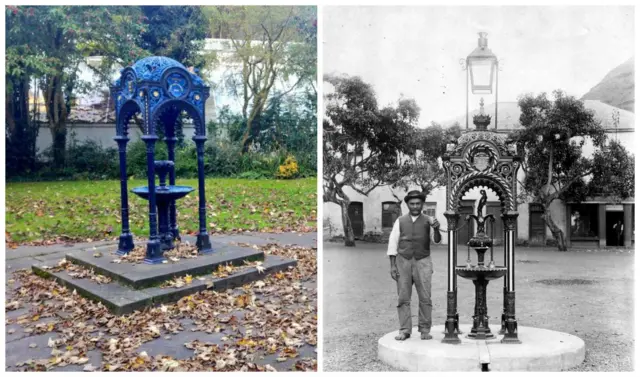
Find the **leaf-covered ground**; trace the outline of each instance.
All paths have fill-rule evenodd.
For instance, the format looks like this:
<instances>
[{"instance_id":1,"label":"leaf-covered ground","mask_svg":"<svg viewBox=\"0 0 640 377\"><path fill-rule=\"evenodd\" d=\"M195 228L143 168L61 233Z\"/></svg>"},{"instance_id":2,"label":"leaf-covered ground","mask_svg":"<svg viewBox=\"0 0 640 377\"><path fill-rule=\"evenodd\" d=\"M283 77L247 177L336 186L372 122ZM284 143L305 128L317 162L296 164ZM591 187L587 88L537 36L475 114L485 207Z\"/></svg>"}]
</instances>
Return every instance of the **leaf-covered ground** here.
<instances>
[{"instance_id":1,"label":"leaf-covered ground","mask_svg":"<svg viewBox=\"0 0 640 377\"><path fill-rule=\"evenodd\" d=\"M61 182L6 183L6 245L11 248L22 244L41 245L62 242L86 242L117 238L121 228L120 195L120 185L118 181L65 181ZM208 230L213 233L231 233L240 231L281 232L316 232L317 184L316 178L291 180L254 180L213 178L205 180ZM198 197L197 190L178 201L178 224L182 232L192 234L198 230ZM129 192L130 227L135 236L148 236L148 202ZM129 180L128 189L147 185L145 180ZM197 180L177 180L177 185L185 185L197 188Z\"/></svg>"},{"instance_id":2,"label":"leaf-covered ground","mask_svg":"<svg viewBox=\"0 0 640 377\"><path fill-rule=\"evenodd\" d=\"M29 270L19 270L8 276L6 310L6 337L12 348L22 341L25 351L12 352L11 363L7 355L7 370L39 371L46 370L163 371L221 371L318 370L315 349L317 342L317 329L316 250L308 248L270 244L260 247L265 253L298 259L298 266L236 289L223 292L206 291L183 298L176 303L122 316L113 315L104 307L78 295L52 281L38 277ZM96 278L95 274L78 271L78 278Z\"/></svg>"}]
</instances>

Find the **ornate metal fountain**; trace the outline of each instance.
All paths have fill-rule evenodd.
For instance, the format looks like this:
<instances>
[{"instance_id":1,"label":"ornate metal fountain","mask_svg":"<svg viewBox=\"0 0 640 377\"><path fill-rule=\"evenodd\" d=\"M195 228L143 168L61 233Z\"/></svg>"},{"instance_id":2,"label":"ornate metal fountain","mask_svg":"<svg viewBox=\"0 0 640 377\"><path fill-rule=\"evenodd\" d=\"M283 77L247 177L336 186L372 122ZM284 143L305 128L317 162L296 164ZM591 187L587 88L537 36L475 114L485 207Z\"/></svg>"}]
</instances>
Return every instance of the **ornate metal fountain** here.
<instances>
[{"instance_id":1,"label":"ornate metal fountain","mask_svg":"<svg viewBox=\"0 0 640 377\"><path fill-rule=\"evenodd\" d=\"M481 101L479 114L472 118L477 129L467 131L453 144L449 145L443 159L448 176L447 193L447 210L444 214L448 221L448 246L449 250L448 269L448 291L446 331L443 342L455 344L459 343L459 316L457 310L457 276L472 280L476 288L476 302L473 319L473 327L468 337L478 339L487 339L495 337L489 330L486 300L486 289L488 282L504 276L502 327L499 333L505 335L501 342L508 343L520 343L517 336L517 322L515 318L514 260L516 220L515 183L520 159L511 146L507 146L505 135L487 129L487 125L491 122L491 116L484 114L483 101ZM490 214L484 216L483 211L487 199L486 192L482 190L477 215L468 215L466 219L469 226L472 219L477 223L477 231L468 243L467 265L457 266L458 223L461 216L458 212L461 198L468 192L477 187L486 187L494 191L501 201L502 213L501 217L504 223L504 256L505 266L496 267L493 254L495 217ZM470 248L474 248L478 257L476 266L471 266ZM491 249L491 258L489 264L485 265L485 253ZM487 235L487 223L491 232Z\"/></svg>"},{"instance_id":2,"label":"ornate metal fountain","mask_svg":"<svg viewBox=\"0 0 640 377\"><path fill-rule=\"evenodd\" d=\"M486 286L489 281L504 276L502 320L500 334L504 334L502 343L519 343L515 313L515 275L514 262L517 213L516 192L516 179L522 156L517 155L513 144L507 143L506 134L498 132L498 83L499 61L488 47L487 33L481 32L478 39L478 46L461 63L467 75L467 106L466 129L458 139L447 146L447 150L442 158L447 177L447 198L445 215L448 223L447 241L448 247L447 318L445 324L444 343L459 344L459 315L457 309L457 275L473 280L476 287L476 306L474 316L474 325L470 337L483 338L491 337L486 314ZM467 266L457 266L458 225L461 215L459 211L462 197L476 187L485 187L495 192L500 200L504 232L504 267L496 267L493 258L493 224L495 220L492 215L483 216L481 207L477 216L469 216L478 223L478 231L468 244L475 249L478 255L477 266L471 266L469 251ZM495 127L487 128L492 122L492 117L484 112L484 99L480 98L480 110L472 119L476 129L469 129L469 88L474 95L495 94ZM490 247L492 256L488 267L484 263L484 254ZM491 235L487 236L485 230L487 221L491 224Z\"/></svg>"},{"instance_id":3,"label":"ornate metal fountain","mask_svg":"<svg viewBox=\"0 0 640 377\"><path fill-rule=\"evenodd\" d=\"M133 189L132 192L149 201L149 234L145 263L152 264L164 262L163 251L173 248L173 241L180 238L176 210L176 201L195 189L190 187L176 185L176 180L174 167L175 159L176 132L180 124L180 116L184 111L192 120L195 127L195 135L193 139L196 145L198 170L199 226L196 243L199 253L209 253L213 251L206 226L206 206L204 180L204 144L206 140L204 105L210 90L198 76L173 59L163 57L153 56L139 60L134 64L121 70L121 75L110 89L116 112L116 126L117 136L113 139L118 143L120 164L121 212L122 232L119 240L118 254L123 255L128 254L134 247L133 237L129 225L129 214L127 180L126 147L128 140L129 122L137 115L141 117L143 134L140 138L146 143L148 185ZM157 129L161 129L168 151L168 160L156 161L154 157L155 145L159 139ZM160 184L156 187L156 174L159 175ZM169 182L168 186L166 182L167 175Z\"/></svg>"}]
</instances>

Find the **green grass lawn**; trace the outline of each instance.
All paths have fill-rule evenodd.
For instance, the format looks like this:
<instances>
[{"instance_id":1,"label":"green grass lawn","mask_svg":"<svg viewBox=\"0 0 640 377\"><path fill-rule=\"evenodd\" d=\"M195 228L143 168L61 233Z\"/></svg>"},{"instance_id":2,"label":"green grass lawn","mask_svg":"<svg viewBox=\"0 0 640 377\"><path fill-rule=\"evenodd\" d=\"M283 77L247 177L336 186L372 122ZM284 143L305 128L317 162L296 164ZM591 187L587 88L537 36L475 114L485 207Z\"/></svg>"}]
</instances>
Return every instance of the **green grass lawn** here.
<instances>
[{"instance_id":1,"label":"green grass lawn","mask_svg":"<svg viewBox=\"0 0 640 377\"><path fill-rule=\"evenodd\" d=\"M10 245L70 240L80 241L117 238L121 229L120 186L119 181L66 181L62 182L6 183L6 231L7 241ZM315 178L292 180L256 180L211 178L206 180L207 220L209 232L261 231L270 232L292 231L307 232L316 230L317 182ZM183 233L195 233L198 228L198 197L197 190L177 202L178 224ZM148 236L148 202L129 192L130 225L134 236ZM176 184L197 187L197 179L179 179ZM129 180L128 185L129 189L140 186L146 186L146 180Z\"/></svg>"}]
</instances>

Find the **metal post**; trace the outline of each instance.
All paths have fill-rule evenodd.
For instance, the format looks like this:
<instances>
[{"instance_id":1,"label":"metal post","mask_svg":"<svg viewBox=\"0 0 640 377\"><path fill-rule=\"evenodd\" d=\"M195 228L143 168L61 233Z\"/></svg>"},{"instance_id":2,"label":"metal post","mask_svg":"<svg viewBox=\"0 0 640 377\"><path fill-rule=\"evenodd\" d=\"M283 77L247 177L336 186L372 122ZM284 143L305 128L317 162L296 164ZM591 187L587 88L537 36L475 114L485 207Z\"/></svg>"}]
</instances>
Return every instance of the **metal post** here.
<instances>
[{"instance_id":1,"label":"metal post","mask_svg":"<svg viewBox=\"0 0 640 377\"><path fill-rule=\"evenodd\" d=\"M515 315L515 274L514 263L515 241L515 233L518 213L514 211L509 211L502 215L504 222L507 237L505 241L507 250L507 276L506 299L506 331L501 342L504 343L521 343L517 335L517 321Z\"/></svg>"},{"instance_id":2,"label":"metal post","mask_svg":"<svg viewBox=\"0 0 640 377\"><path fill-rule=\"evenodd\" d=\"M466 130L470 129L469 128L469 121L468 123L469 117L469 67L469 62L467 58L466 67L466 120Z\"/></svg>"},{"instance_id":3,"label":"metal post","mask_svg":"<svg viewBox=\"0 0 640 377\"><path fill-rule=\"evenodd\" d=\"M129 221L128 204L127 176L126 169L126 146L129 139L126 135L119 135L114 138L118 145L119 152L120 174L121 200L121 218L122 228L119 240L117 254L120 255L127 255L134 247L133 237L130 231Z\"/></svg>"},{"instance_id":4,"label":"metal post","mask_svg":"<svg viewBox=\"0 0 640 377\"><path fill-rule=\"evenodd\" d=\"M447 235L448 245L448 257L447 280L447 318L445 324L445 335L442 341L444 343L457 344L461 342L456 331L457 300L456 293L455 264L455 255L457 252L457 226L460 215L448 209L444 214L448 224L448 231Z\"/></svg>"},{"instance_id":5,"label":"metal post","mask_svg":"<svg viewBox=\"0 0 640 377\"><path fill-rule=\"evenodd\" d=\"M495 267L494 258L493 245L494 247L494 219L492 216L490 219L490 226L491 224L490 231L491 244L490 251L490 257L491 255L489 266L491 268Z\"/></svg>"},{"instance_id":6,"label":"metal post","mask_svg":"<svg viewBox=\"0 0 640 377\"><path fill-rule=\"evenodd\" d=\"M505 274L503 281L503 308L501 318L501 328L498 333L501 334L505 334L506 330L506 324L507 302L507 275ZM507 234L506 227L503 227L503 262L505 267L507 267Z\"/></svg>"},{"instance_id":7,"label":"metal post","mask_svg":"<svg viewBox=\"0 0 640 377\"><path fill-rule=\"evenodd\" d=\"M174 199L169 205L169 214L170 232L174 240L180 240L179 229L177 223L176 202ZM173 134L174 132L173 127L171 131L172 135L166 137L166 141L168 150L168 159L175 163L175 145L178 139ZM176 182L175 181L175 168L170 170L169 179L169 185L174 186Z\"/></svg>"},{"instance_id":8,"label":"metal post","mask_svg":"<svg viewBox=\"0 0 640 377\"><path fill-rule=\"evenodd\" d=\"M495 129L497 132L498 128L498 78L499 64L496 60L496 76L495 93L496 91L495 98Z\"/></svg>"},{"instance_id":9,"label":"metal post","mask_svg":"<svg viewBox=\"0 0 640 377\"><path fill-rule=\"evenodd\" d=\"M195 135L193 139L196 144L197 152L198 174L199 211L199 231L196 243L199 253L203 254L213 252L208 232L206 226L206 209L205 190L204 167L204 144L207 138L203 135ZM198 130L199 126L195 128Z\"/></svg>"},{"instance_id":10,"label":"metal post","mask_svg":"<svg viewBox=\"0 0 640 377\"><path fill-rule=\"evenodd\" d=\"M158 139L158 135L143 135L141 138L146 144L148 171L149 212L149 228L150 235L147 244L147 251L144 262L148 264L153 264L162 263L165 259L162 254L158 237L157 212L155 186L155 164L154 153L155 143Z\"/></svg>"},{"instance_id":11,"label":"metal post","mask_svg":"<svg viewBox=\"0 0 640 377\"><path fill-rule=\"evenodd\" d=\"M470 224L471 217L469 216L466 217L468 231L467 242L468 255L467 262L467 267L471 267L470 250L469 241L471 238L471 222Z\"/></svg>"}]
</instances>

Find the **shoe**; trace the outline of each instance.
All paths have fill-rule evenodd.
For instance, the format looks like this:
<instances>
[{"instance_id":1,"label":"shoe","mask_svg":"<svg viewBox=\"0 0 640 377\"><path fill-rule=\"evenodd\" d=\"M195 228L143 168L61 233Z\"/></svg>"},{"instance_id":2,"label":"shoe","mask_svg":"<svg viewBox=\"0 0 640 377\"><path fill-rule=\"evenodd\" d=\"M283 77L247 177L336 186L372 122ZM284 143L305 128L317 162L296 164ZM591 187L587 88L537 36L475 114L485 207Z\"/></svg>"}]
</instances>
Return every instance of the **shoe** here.
<instances>
[{"instance_id":1,"label":"shoe","mask_svg":"<svg viewBox=\"0 0 640 377\"><path fill-rule=\"evenodd\" d=\"M424 340L429 340L433 338L433 336L428 333L421 333L421 339Z\"/></svg>"},{"instance_id":2,"label":"shoe","mask_svg":"<svg viewBox=\"0 0 640 377\"><path fill-rule=\"evenodd\" d=\"M399 333L395 338L395 340L399 341L403 341L409 338L410 338L410 334L404 333Z\"/></svg>"}]
</instances>

